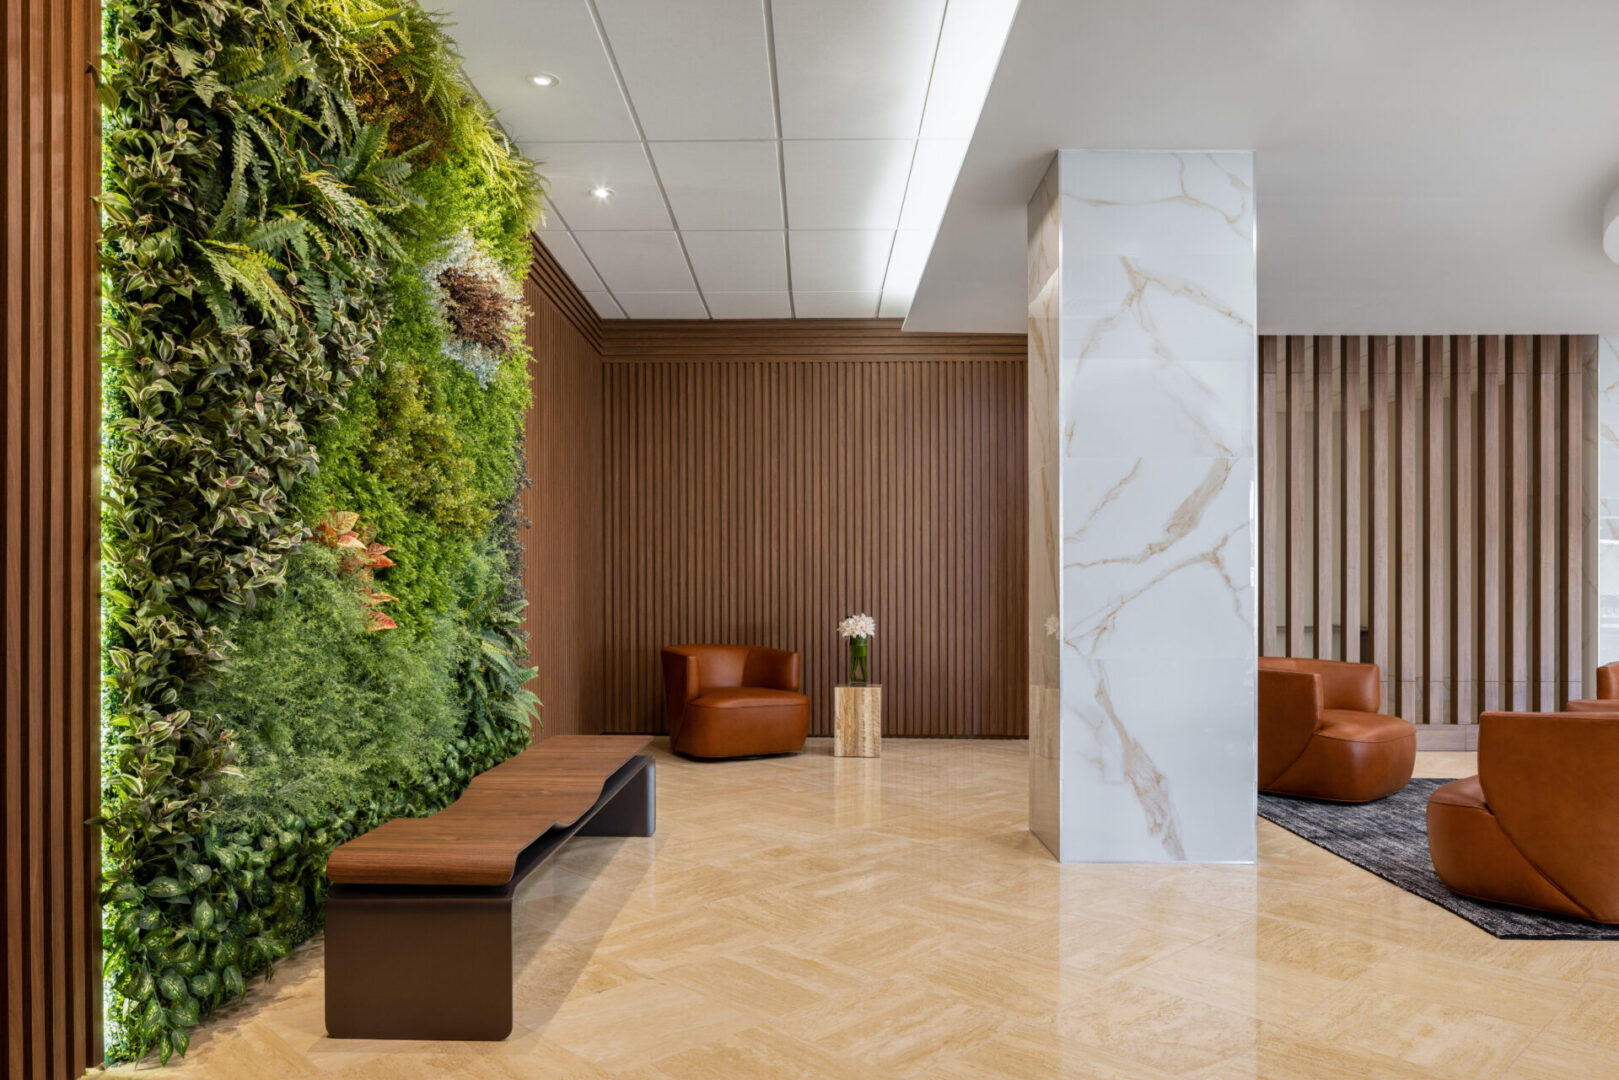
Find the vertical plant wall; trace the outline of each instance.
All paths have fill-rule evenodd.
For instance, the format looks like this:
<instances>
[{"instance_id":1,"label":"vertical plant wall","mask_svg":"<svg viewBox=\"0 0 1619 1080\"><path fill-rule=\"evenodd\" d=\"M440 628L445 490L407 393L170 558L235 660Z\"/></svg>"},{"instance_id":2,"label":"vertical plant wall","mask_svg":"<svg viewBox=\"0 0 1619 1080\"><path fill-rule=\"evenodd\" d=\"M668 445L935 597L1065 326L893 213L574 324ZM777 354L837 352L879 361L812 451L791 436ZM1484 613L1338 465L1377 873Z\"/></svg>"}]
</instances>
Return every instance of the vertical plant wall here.
<instances>
[{"instance_id":1,"label":"vertical plant wall","mask_svg":"<svg viewBox=\"0 0 1619 1080\"><path fill-rule=\"evenodd\" d=\"M104 100L105 450L105 932L110 1057L185 1053L191 1028L321 925L325 858L333 846L392 817L432 812L457 796L471 777L526 746L535 712L527 691L516 511L522 424L529 396L520 293L537 182L465 82L443 29L421 11L350 0L112 0L107 9Z\"/></svg>"}]
</instances>

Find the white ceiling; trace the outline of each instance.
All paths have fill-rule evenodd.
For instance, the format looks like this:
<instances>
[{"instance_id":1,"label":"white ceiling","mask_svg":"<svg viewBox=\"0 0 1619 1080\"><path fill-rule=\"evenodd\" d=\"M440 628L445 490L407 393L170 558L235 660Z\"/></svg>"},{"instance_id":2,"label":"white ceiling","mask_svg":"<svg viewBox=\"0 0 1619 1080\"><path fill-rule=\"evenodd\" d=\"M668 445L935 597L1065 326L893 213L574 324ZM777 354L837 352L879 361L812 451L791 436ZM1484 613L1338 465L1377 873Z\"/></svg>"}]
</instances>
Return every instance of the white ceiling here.
<instances>
[{"instance_id":1,"label":"white ceiling","mask_svg":"<svg viewBox=\"0 0 1619 1080\"><path fill-rule=\"evenodd\" d=\"M1619 181L1619 4L1609 0L1165 0L1022 0L906 326L910 330L1018 331L1025 328L1025 206L1055 149L1255 149L1260 325L1264 332L1619 332L1619 271L1601 249L1601 207Z\"/></svg>"},{"instance_id":2,"label":"white ceiling","mask_svg":"<svg viewBox=\"0 0 1619 1080\"><path fill-rule=\"evenodd\" d=\"M542 239L600 314L608 318L902 317L907 311L1018 0L453 0L447 5L469 77L551 184ZM528 79L541 71L559 77L557 86L537 89ZM599 184L614 192L606 201L589 194Z\"/></svg>"}]
</instances>

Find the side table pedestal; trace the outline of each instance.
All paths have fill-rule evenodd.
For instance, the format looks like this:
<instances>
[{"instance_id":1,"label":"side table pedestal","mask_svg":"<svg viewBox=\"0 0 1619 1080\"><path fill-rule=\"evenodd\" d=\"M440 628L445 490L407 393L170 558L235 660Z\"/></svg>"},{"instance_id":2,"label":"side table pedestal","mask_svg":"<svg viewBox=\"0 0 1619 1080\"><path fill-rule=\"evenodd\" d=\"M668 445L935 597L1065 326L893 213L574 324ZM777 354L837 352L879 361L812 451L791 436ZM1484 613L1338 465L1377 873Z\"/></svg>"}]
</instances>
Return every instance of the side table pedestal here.
<instances>
[{"instance_id":1,"label":"side table pedestal","mask_svg":"<svg viewBox=\"0 0 1619 1080\"><path fill-rule=\"evenodd\" d=\"M833 754L840 757L879 757L881 749L882 711L882 689L880 684L865 684L861 685L837 684L834 693L835 721Z\"/></svg>"}]
</instances>

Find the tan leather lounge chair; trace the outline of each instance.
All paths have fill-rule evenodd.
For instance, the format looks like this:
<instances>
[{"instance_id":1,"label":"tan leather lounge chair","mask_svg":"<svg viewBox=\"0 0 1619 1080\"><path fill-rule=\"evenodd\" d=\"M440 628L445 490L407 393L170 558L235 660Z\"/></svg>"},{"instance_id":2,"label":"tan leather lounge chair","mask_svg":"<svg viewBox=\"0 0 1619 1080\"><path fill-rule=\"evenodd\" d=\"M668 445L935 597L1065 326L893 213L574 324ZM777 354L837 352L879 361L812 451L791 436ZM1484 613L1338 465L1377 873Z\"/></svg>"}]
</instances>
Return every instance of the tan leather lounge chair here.
<instances>
[{"instance_id":1,"label":"tan leather lounge chair","mask_svg":"<svg viewBox=\"0 0 1619 1080\"><path fill-rule=\"evenodd\" d=\"M1450 889L1465 896L1607 923L1619 923L1619 788L1619 711L1604 716L1590 708L1595 702L1573 702L1587 708L1563 713L1484 713L1480 719L1477 775L1439 787L1428 800L1427 821L1430 852L1437 874Z\"/></svg>"},{"instance_id":2,"label":"tan leather lounge chair","mask_svg":"<svg viewBox=\"0 0 1619 1080\"><path fill-rule=\"evenodd\" d=\"M800 692L801 660L797 652L758 647L730 645L678 645L662 649L668 723L673 751L697 758L727 758L789 753L801 751L808 733L811 701Z\"/></svg>"},{"instance_id":3,"label":"tan leather lounge chair","mask_svg":"<svg viewBox=\"0 0 1619 1080\"><path fill-rule=\"evenodd\" d=\"M1403 789L1410 779L1415 759L1415 728L1401 718L1380 713L1380 674L1378 665L1292 658L1260 658L1259 663L1258 708L1258 785L1261 791L1341 802L1365 802L1381 798Z\"/></svg>"}]
</instances>

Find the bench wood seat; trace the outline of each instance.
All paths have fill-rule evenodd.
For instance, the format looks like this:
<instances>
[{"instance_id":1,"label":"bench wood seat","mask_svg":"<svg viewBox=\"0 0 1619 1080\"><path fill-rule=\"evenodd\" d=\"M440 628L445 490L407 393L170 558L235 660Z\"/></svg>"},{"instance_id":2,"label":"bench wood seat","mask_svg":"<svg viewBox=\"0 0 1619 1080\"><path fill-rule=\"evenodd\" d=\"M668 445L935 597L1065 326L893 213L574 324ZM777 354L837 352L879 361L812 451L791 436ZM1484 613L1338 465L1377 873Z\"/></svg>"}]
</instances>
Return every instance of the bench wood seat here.
<instances>
[{"instance_id":1,"label":"bench wood seat","mask_svg":"<svg viewBox=\"0 0 1619 1080\"><path fill-rule=\"evenodd\" d=\"M511 881L521 852L554 827L571 825L596 803L609 777L650 743L650 737L635 735L608 736L554 735L476 777L454 804L428 817L392 820L333 850L326 869L331 882L347 884L498 885Z\"/></svg>"}]
</instances>

